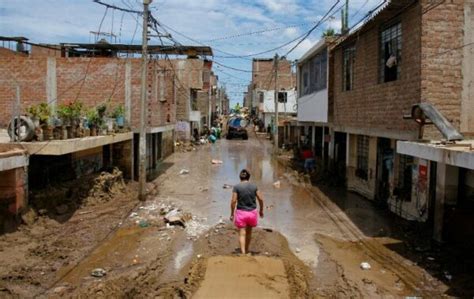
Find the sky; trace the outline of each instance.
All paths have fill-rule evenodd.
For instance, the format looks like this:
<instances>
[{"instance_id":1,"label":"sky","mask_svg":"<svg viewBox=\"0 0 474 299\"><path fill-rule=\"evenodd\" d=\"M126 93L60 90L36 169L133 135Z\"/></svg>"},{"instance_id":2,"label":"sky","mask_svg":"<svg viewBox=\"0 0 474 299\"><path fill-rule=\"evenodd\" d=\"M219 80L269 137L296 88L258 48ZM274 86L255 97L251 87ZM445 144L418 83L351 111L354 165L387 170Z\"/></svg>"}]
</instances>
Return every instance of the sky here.
<instances>
[{"instance_id":1,"label":"sky","mask_svg":"<svg viewBox=\"0 0 474 299\"><path fill-rule=\"evenodd\" d=\"M225 86L232 105L238 102L242 103L243 94L251 79L251 66L251 58L272 58L276 52L281 56L285 54L300 41L302 36L318 23L331 7L336 4L333 10L323 22L286 57L291 60L298 59L320 39L324 31L330 28L339 32L341 25L341 9L345 0L172 0L153 0L150 9L153 15L175 39L184 45L207 45L213 48L214 60L222 65L214 63L214 72L218 75L220 85ZM106 8L90 0L0 0L0 36L25 36L35 43L94 42L95 38L89 31L97 31L113 33L117 36L115 42L141 44L141 21L136 15ZM383 0L349 0L349 27L366 16L367 12L374 9ZM106 3L125 8L142 11L142 0L100 0ZM152 38L149 44L160 44L159 40ZM274 49L295 39L295 41L277 50ZM238 71L230 68L236 68L245 71ZM256 56L259 52L268 52Z\"/></svg>"}]
</instances>

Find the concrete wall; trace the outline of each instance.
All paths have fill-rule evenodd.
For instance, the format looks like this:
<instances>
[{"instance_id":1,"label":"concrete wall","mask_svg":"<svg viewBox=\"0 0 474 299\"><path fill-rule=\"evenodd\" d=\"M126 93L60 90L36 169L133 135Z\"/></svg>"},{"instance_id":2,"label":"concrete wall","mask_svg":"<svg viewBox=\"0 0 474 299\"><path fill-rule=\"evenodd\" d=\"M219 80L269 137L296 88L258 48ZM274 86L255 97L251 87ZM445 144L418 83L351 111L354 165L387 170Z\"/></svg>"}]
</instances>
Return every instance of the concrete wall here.
<instances>
[{"instance_id":1,"label":"concrete wall","mask_svg":"<svg viewBox=\"0 0 474 299\"><path fill-rule=\"evenodd\" d=\"M323 89L323 90L307 95L297 99L298 104L297 107L297 117L298 121L303 122L319 122L326 123L328 120L328 89Z\"/></svg>"},{"instance_id":2,"label":"concrete wall","mask_svg":"<svg viewBox=\"0 0 474 299\"><path fill-rule=\"evenodd\" d=\"M293 114L297 113L296 106L296 91L294 90L288 90L287 93L287 103L278 103L278 107L279 113L284 113L285 111L289 114ZM274 97L275 95L274 90L270 90L266 91L263 91L264 93L263 113L274 113L275 111L275 104Z\"/></svg>"}]
</instances>

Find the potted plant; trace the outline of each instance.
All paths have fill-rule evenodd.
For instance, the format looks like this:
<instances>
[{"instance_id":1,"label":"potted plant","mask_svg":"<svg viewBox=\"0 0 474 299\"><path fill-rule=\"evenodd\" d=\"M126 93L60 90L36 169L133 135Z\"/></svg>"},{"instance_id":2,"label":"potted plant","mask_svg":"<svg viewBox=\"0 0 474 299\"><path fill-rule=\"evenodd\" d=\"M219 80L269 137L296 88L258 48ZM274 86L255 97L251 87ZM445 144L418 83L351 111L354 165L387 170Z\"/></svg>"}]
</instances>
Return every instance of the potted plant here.
<instances>
[{"instance_id":1,"label":"potted plant","mask_svg":"<svg viewBox=\"0 0 474 299\"><path fill-rule=\"evenodd\" d=\"M120 104L114 110L112 114L112 117L115 118L116 123L119 128L123 128L124 126L124 115L125 111L124 106Z\"/></svg>"},{"instance_id":2,"label":"potted plant","mask_svg":"<svg viewBox=\"0 0 474 299\"><path fill-rule=\"evenodd\" d=\"M76 137L78 128L80 124L80 118L82 114L83 108L83 104L77 100L75 101L70 101L65 104L59 105L57 112L58 117L62 120L64 126L67 131L68 138L72 138Z\"/></svg>"},{"instance_id":3,"label":"potted plant","mask_svg":"<svg viewBox=\"0 0 474 299\"><path fill-rule=\"evenodd\" d=\"M86 116L87 120L87 123L90 130L90 136L97 136L97 130L101 127L102 123L103 122L101 116L100 118L96 108L89 109Z\"/></svg>"}]
</instances>

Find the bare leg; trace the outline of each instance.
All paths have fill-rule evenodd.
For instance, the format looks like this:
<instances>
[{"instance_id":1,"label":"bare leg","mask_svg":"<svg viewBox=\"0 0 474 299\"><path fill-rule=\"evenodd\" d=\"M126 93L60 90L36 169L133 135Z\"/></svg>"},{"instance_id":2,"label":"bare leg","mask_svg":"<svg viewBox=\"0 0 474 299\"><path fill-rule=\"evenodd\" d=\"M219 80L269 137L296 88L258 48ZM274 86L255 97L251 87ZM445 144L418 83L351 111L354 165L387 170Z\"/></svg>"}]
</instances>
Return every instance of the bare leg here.
<instances>
[{"instance_id":1,"label":"bare leg","mask_svg":"<svg viewBox=\"0 0 474 299\"><path fill-rule=\"evenodd\" d=\"M252 227L246 227L246 233L245 238L246 240L245 245L246 253L249 253L249 246L251 241L252 231Z\"/></svg>"},{"instance_id":2,"label":"bare leg","mask_svg":"<svg viewBox=\"0 0 474 299\"><path fill-rule=\"evenodd\" d=\"M246 228L241 228L239 232L239 239L241 251L242 254L246 254Z\"/></svg>"}]
</instances>

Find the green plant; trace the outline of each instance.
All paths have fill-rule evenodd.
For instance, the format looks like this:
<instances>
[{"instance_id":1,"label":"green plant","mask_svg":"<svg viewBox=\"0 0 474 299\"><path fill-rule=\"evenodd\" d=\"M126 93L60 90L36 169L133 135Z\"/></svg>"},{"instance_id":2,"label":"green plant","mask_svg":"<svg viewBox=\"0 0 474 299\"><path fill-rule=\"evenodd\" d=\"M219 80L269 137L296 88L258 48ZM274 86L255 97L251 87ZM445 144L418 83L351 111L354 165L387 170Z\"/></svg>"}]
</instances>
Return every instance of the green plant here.
<instances>
[{"instance_id":1,"label":"green plant","mask_svg":"<svg viewBox=\"0 0 474 299\"><path fill-rule=\"evenodd\" d=\"M51 110L48 104L46 103L41 103L37 105L31 105L31 106L27 108L27 113L33 118L35 118L39 120L40 124L47 124L49 119L51 115Z\"/></svg>"},{"instance_id":2,"label":"green plant","mask_svg":"<svg viewBox=\"0 0 474 299\"><path fill-rule=\"evenodd\" d=\"M62 119L64 121L73 121L80 120L78 119L82 116L83 110L83 105L81 102L77 101L72 101L65 104L62 104L58 106L57 113L58 117Z\"/></svg>"},{"instance_id":3,"label":"green plant","mask_svg":"<svg viewBox=\"0 0 474 299\"><path fill-rule=\"evenodd\" d=\"M118 105L113 111L111 115L112 118L116 118L124 116L125 112L124 106L122 105Z\"/></svg>"},{"instance_id":4,"label":"green plant","mask_svg":"<svg viewBox=\"0 0 474 299\"><path fill-rule=\"evenodd\" d=\"M324 32L322 36L325 37L330 37L335 36L335 30L331 28L330 28L325 31Z\"/></svg>"},{"instance_id":5,"label":"green plant","mask_svg":"<svg viewBox=\"0 0 474 299\"><path fill-rule=\"evenodd\" d=\"M107 105L104 103L100 104L96 107L97 112L100 117L103 117L104 116L107 109Z\"/></svg>"},{"instance_id":6,"label":"green plant","mask_svg":"<svg viewBox=\"0 0 474 299\"><path fill-rule=\"evenodd\" d=\"M90 128L95 127L95 128L100 127L103 123L103 121L101 117L100 117L96 108L93 108L89 109L86 115L87 121L88 123Z\"/></svg>"}]
</instances>

